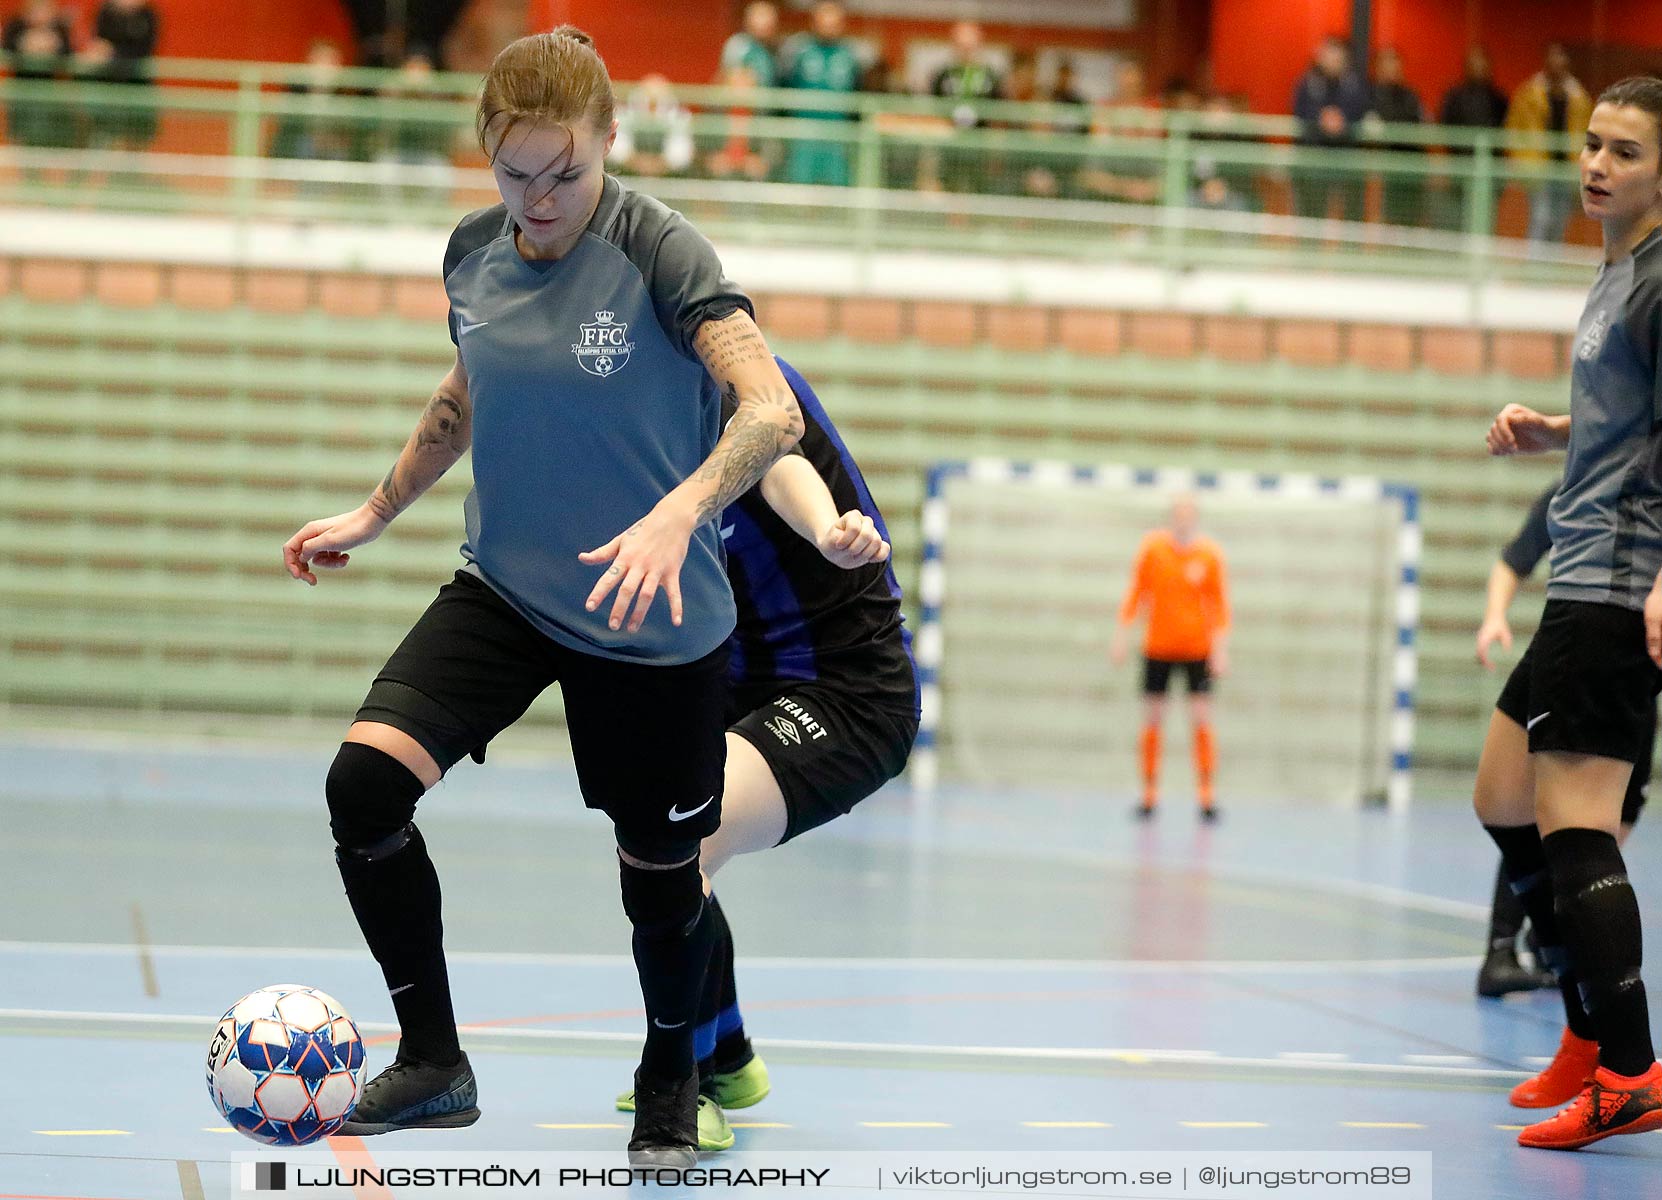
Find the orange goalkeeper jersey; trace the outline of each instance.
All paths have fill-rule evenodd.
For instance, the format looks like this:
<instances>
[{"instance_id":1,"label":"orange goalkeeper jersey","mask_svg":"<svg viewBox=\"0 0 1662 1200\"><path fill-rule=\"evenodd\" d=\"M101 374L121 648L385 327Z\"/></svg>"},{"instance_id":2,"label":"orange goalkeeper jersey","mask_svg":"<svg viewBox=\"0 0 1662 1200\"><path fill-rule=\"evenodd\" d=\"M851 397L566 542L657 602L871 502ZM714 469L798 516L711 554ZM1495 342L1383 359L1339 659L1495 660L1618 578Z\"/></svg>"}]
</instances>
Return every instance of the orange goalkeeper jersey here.
<instances>
[{"instance_id":1,"label":"orange goalkeeper jersey","mask_svg":"<svg viewBox=\"0 0 1662 1200\"><path fill-rule=\"evenodd\" d=\"M1209 656L1215 637L1227 629L1229 617L1223 556L1216 544L1203 536L1180 547L1168 530L1160 529L1145 535L1133 565L1132 579L1120 611L1121 624L1129 624L1146 603L1149 611L1144 650L1146 657L1167 661L1195 661Z\"/></svg>"}]
</instances>

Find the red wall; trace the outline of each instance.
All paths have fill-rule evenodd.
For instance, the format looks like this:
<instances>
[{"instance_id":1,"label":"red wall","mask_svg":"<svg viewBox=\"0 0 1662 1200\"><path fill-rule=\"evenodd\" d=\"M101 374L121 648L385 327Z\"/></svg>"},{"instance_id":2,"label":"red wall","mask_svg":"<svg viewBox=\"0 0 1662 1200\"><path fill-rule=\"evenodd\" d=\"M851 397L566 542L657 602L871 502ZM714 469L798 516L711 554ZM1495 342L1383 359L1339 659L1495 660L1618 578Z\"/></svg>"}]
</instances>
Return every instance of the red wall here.
<instances>
[{"instance_id":1,"label":"red wall","mask_svg":"<svg viewBox=\"0 0 1662 1200\"><path fill-rule=\"evenodd\" d=\"M238 0L234 15L228 14L226 0L153 0L161 20L158 54L163 57L302 62L313 39L326 36L340 44L350 60L355 44L349 19L340 0ZM99 0L67 0L66 7L76 15L77 42L89 38ZM0 10L9 14L17 5L0 0Z\"/></svg>"},{"instance_id":2,"label":"red wall","mask_svg":"<svg viewBox=\"0 0 1662 1200\"><path fill-rule=\"evenodd\" d=\"M1434 110L1445 90L1459 79L1465 47L1475 42L1489 49L1498 86L1510 91L1539 68L1546 43L1560 40L1570 49L1574 68L1586 84L1596 88L1614 76L1645 64L1644 48L1658 51L1650 65L1662 67L1662 5L1653 0L1590 0L1569 5L1560 0L1373 0L1373 45L1394 45L1403 53L1407 78ZM1348 34L1351 0L1213 0L1210 37L1218 86L1247 94L1255 111L1286 113L1296 80L1308 65L1316 42L1326 33Z\"/></svg>"}]
</instances>

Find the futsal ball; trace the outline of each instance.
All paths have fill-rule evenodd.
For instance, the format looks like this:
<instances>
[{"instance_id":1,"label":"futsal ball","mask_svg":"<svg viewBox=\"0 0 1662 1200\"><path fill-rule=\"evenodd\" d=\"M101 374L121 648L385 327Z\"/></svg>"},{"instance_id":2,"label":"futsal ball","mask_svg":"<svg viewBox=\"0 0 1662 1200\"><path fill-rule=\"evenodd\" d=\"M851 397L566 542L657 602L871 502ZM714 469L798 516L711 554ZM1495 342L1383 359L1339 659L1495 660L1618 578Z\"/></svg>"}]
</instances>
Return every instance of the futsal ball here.
<instances>
[{"instance_id":1,"label":"futsal ball","mask_svg":"<svg viewBox=\"0 0 1662 1200\"><path fill-rule=\"evenodd\" d=\"M217 1108L232 1127L252 1139L271 1146L300 1146L334 1133L352 1115L366 1077L365 1052L358 1029L336 1000L319 990L301 985L283 984L261 988L240 999L221 1017L209 1047L206 1083Z\"/></svg>"}]
</instances>

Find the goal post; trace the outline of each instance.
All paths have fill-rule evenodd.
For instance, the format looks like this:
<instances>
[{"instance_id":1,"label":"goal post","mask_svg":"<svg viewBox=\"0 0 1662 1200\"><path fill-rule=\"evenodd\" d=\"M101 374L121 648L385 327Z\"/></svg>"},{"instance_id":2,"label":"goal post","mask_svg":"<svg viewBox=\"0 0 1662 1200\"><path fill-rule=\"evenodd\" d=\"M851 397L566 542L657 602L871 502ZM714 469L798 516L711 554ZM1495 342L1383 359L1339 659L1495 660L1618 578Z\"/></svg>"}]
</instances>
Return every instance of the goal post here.
<instances>
[{"instance_id":1,"label":"goal post","mask_svg":"<svg viewBox=\"0 0 1662 1200\"><path fill-rule=\"evenodd\" d=\"M1266 800L1407 806L1410 798L1421 540L1417 490L1371 478L977 459L935 464L926 477L917 655L922 683L922 724L909 775L914 788L926 794L942 783L1134 793L1138 782L1134 751L1140 715L1140 653L1115 671L1106 652L1142 534L1164 523L1173 496L1187 492L1198 501L1201 533L1218 542L1227 565L1233 611L1229 676L1219 684L1214 717L1219 744L1219 803ZM1166 714L1165 792L1179 793L1189 777L1182 685L1175 681Z\"/></svg>"}]
</instances>

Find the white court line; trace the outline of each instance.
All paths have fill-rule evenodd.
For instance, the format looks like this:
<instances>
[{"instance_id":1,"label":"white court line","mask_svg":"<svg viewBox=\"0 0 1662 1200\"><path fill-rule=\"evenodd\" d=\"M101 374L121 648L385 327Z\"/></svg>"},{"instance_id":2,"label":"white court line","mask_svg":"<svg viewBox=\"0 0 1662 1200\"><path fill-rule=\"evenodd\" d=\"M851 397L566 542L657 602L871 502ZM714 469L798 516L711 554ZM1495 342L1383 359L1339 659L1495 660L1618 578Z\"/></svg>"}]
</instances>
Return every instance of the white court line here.
<instances>
[{"instance_id":1,"label":"white court line","mask_svg":"<svg viewBox=\"0 0 1662 1200\"><path fill-rule=\"evenodd\" d=\"M1480 957L1475 953L1468 955L1366 960L1125 960L942 958L738 957L737 965L753 970L954 970L1004 972L1035 972L1044 971L1142 975L1172 973L1235 974L1264 972L1294 974L1433 972L1450 969L1469 969ZM368 951L332 948L154 945L149 948L154 957L195 958L253 958L369 961ZM589 966L637 969L631 956L449 951L448 961L486 965ZM106 956L131 956L131 944L0 941L0 953Z\"/></svg>"},{"instance_id":2,"label":"white court line","mask_svg":"<svg viewBox=\"0 0 1662 1200\"><path fill-rule=\"evenodd\" d=\"M905 1054L966 1059L1035 1059L1049 1061L1116 1063L1127 1065L1180 1064L1233 1067L1263 1067L1319 1073L1361 1073L1405 1077L1455 1077L1469 1079L1515 1080L1530 1077L1526 1071L1424 1064L1341 1062L1280 1058L1236 1057L1209 1050L1136 1048L981 1046L753 1038L759 1048L851 1053ZM217 1018L205 1015L0 1008L0 1019L17 1018L64 1022L98 1020L115 1023L197 1025L209 1030ZM640 1033L535 1029L525 1027L460 1025L460 1032L518 1040L639 1043ZM369 1033L397 1032L395 1023L361 1022L358 1028Z\"/></svg>"},{"instance_id":3,"label":"white court line","mask_svg":"<svg viewBox=\"0 0 1662 1200\"><path fill-rule=\"evenodd\" d=\"M1473 1056L1467 1055L1441 1055L1410 1054L1401 1056L1405 1062L1423 1065L1442 1066L1440 1065L1457 1066L1479 1061Z\"/></svg>"}]
</instances>

